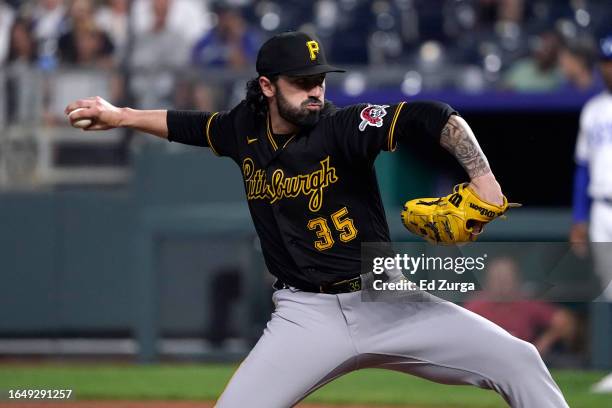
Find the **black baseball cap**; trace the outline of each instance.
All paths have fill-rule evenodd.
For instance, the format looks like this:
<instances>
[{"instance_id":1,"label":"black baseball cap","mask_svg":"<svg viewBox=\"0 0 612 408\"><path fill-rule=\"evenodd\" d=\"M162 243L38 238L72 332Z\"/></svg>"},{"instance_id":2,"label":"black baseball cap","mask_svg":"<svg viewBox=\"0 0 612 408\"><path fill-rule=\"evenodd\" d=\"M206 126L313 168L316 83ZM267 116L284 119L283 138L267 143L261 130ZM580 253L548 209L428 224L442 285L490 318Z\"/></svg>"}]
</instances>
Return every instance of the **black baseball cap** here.
<instances>
[{"instance_id":1,"label":"black baseball cap","mask_svg":"<svg viewBox=\"0 0 612 408\"><path fill-rule=\"evenodd\" d=\"M305 76L316 75L331 72L344 72L346 71L332 66L328 64L322 47L319 41L314 39L302 32L286 32L277 35L265 42L261 47L257 56L256 67L257 71L260 76L270 76L282 74L289 76Z\"/></svg>"}]
</instances>

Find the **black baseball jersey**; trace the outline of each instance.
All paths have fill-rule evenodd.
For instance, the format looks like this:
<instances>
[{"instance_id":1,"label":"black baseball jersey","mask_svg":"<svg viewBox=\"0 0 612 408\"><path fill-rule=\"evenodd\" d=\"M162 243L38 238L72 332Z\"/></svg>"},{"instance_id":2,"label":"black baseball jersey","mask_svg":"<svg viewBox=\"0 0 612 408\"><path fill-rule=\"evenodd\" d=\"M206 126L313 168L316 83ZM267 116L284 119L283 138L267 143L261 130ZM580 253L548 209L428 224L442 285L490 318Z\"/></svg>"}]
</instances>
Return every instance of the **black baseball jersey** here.
<instances>
[{"instance_id":1,"label":"black baseball jersey","mask_svg":"<svg viewBox=\"0 0 612 408\"><path fill-rule=\"evenodd\" d=\"M248 205L269 271L286 284L305 290L317 290L319 285L357 276L360 272L361 242L388 242L390 238L373 163L380 150L394 151L399 143L418 132L437 137L453 111L448 105L432 102L401 103L390 105L361 104L339 109L327 104L317 124L294 135L273 135L269 119L257 115L243 102L230 111L213 113L203 112L168 111L169 141L209 147L217 156L229 156L241 168Z\"/></svg>"}]
</instances>

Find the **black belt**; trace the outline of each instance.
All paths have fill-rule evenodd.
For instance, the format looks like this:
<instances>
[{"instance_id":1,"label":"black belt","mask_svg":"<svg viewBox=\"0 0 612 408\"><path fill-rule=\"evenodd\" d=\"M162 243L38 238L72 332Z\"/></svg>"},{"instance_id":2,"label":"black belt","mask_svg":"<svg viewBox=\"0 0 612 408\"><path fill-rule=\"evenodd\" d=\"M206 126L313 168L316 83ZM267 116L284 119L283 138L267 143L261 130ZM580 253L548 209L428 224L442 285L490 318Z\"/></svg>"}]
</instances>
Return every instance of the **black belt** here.
<instances>
[{"instance_id":1,"label":"black belt","mask_svg":"<svg viewBox=\"0 0 612 408\"><path fill-rule=\"evenodd\" d=\"M333 294L347 293L359 291L362 289L362 281L360 276L352 278L330 283L325 283L320 285L319 288L318 293ZM291 287L278 279L273 286L276 289L283 289ZM314 290L308 290L297 287L299 289L309 292L317 292Z\"/></svg>"}]
</instances>

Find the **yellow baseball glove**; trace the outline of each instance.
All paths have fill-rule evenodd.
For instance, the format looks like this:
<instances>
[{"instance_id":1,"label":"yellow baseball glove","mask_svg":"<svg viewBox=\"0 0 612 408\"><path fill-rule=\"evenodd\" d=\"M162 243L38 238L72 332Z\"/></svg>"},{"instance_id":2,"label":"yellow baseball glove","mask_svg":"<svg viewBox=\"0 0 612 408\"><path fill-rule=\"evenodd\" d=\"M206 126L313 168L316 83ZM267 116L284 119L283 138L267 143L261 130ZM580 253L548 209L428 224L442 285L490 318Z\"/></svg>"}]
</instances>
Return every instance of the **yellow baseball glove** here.
<instances>
[{"instance_id":1,"label":"yellow baseball glove","mask_svg":"<svg viewBox=\"0 0 612 408\"><path fill-rule=\"evenodd\" d=\"M478 197L467 182L454 187L453 193L441 198L423 198L407 201L401 214L403 224L411 232L424 238L428 241L434 243L457 243L474 241L481 232L486 224L503 215L509 208L521 206L520 204L509 203L504 195L502 205L491 204Z\"/></svg>"}]
</instances>

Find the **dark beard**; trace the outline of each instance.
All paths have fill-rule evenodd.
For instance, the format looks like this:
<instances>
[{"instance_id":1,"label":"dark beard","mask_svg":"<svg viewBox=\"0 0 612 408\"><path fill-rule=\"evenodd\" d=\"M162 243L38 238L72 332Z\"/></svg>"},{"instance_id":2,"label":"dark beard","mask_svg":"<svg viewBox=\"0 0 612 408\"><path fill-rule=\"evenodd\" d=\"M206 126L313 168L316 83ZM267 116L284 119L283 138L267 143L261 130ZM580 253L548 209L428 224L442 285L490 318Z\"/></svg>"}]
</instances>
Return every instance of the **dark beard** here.
<instances>
[{"instance_id":1,"label":"dark beard","mask_svg":"<svg viewBox=\"0 0 612 408\"><path fill-rule=\"evenodd\" d=\"M276 101L279 114L283 119L299 127L312 127L317 124L320 118L322 109L314 111L309 110L305 106L309 103L314 102L319 103L320 101L315 99L306 101L298 108L292 107L284 97L281 92L277 92L277 97Z\"/></svg>"}]
</instances>

